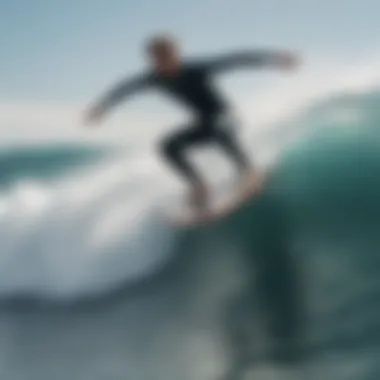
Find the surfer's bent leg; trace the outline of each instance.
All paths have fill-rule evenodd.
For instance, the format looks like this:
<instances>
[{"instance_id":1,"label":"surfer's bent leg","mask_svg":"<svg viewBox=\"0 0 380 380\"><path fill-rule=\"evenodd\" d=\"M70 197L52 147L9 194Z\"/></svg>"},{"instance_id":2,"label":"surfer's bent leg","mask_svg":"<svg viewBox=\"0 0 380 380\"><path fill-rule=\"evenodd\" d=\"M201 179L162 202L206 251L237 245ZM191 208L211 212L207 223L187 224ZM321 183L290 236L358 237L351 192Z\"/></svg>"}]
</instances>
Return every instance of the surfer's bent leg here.
<instances>
[{"instance_id":1,"label":"surfer's bent leg","mask_svg":"<svg viewBox=\"0 0 380 380\"><path fill-rule=\"evenodd\" d=\"M185 150L192 145L193 145L203 141L204 137L198 128L191 128L173 134L164 139L161 145L161 151L166 160L181 174L195 187L203 186L203 181L199 174L185 158Z\"/></svg>"},{"instance_id":2,"label":"surfer's bent leg","mask_svg":"<svg viewBox=\"0 0 380 380\"><path fill-rule=\"evenodd\" d=\"M252 169L252 164L250 160L239 143L234 133L228 125L214 125L214 136L217 142L235 163L240 171L244 173Z\"/></svg>"}]
</instances>

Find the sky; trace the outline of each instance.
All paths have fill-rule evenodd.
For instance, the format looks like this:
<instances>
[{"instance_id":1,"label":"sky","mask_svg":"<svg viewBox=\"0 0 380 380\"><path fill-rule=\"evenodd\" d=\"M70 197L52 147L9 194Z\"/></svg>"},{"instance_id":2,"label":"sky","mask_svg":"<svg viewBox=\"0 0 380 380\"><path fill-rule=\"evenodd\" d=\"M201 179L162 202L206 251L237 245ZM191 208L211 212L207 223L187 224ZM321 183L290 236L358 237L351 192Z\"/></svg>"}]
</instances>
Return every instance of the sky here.
<instances>
[{"instance_id":1,"label":"sky","mask_svg":"<svg viewBox=\"0 0 380 380\"><path fill-rule=\"evenodd\" d=\"M83 136L83 132L77 132L78 126L74 115L103 90L107 88L119 78L143 70L146 64L142 47L145 39L156 32L167 31L179 37L186 55L216 54L241 48L278 47L295 50L311 61L316 57L337 57L349 61L375 52L378 45L380 4L378 0L254 0L35 0L0 0L0 128L3 135L12 135L13 140L47 136ZM122 109L129 110L131 123L148 123L155 118L145 110L162 115L178 112L164 101L160 102L153 95L146 99L140 98ZM245 73L244 78L236 77L227 82L232 94L244 93L247 88L262 85L256 74L248 77Z\"/></svg>"}]
</instances>

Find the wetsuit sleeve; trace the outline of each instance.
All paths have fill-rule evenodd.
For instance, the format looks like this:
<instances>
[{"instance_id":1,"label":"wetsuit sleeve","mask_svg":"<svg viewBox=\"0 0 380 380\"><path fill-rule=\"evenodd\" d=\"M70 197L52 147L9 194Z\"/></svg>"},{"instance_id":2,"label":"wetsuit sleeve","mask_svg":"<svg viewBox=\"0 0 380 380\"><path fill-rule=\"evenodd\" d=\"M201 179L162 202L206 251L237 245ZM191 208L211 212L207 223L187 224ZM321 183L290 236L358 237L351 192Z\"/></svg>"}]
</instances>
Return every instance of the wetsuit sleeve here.
<instances>
[{"instance_id":1,"label":"wetsuit sleeve","mask_svg":"<svg viewBox=\"0 0 380 380\"><path fill-rule=\"evenodd\" d=\"M116 106L122 101L140 91L145 89L153 84L153 78L149 75L144 75L142 76L134 77L121 81L113 87L101 98L97 104L96 108L102 108L103 112L108 110Z\"/></svg>"},{"instance_id":2,"label":"wetsuit sleeve","mask_svg":"<svg viewBox=\"0 0 380 380\"><path fill-rule=\"evenodd\" d=\"M266 51L262 50L260 51L242 52L231 54L221 57L215 59L209 60L206 64L207 69L211 72L217 72L231 69L247 67L259 67L269 65L277 65L280 60L280 53L271 51Z\"/></svg>"}]
</instances>

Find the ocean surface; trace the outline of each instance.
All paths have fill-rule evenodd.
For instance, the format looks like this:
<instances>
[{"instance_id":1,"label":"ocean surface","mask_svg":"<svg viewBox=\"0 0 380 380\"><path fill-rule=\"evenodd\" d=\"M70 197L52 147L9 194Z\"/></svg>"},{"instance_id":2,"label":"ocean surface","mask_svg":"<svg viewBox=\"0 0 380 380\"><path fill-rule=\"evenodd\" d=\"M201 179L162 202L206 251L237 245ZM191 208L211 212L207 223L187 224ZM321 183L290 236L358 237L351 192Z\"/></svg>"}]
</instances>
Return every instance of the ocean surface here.
<instances>
[{"instance_id":1,"label":"ocean surface","mask_svg":"<svg viewBox=\"0 0 380 380\"><path fill-rule=\"evenodd\" d=\"M182 230L171 227L165 215L176 203L181 192L164 179L159 162L153 157L137 156L108 147L85 145L9 147L0 151L0 380L158 380L269 379L378 380L380 376L380 101L380 92L373 89L367 91L343 92L316 100L289 119L278 122L262 141L252 141L251 148L263 168L271 167L266 189L261 196L225 220L200 229ZM264 160L256 147L261 146L272 143Z\"/></svg>"}]
</instances>

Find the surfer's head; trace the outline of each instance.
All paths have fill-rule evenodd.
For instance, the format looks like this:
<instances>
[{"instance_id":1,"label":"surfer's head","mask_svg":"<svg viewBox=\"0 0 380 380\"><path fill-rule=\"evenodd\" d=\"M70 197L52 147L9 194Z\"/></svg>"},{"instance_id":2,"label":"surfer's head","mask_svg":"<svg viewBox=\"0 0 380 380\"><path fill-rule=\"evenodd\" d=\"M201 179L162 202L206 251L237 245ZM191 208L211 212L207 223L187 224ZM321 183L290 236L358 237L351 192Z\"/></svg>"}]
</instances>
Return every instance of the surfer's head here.
<instances>
[{"instance_id":1,"label":"surfer's head","mask_svg":"<svg viewBox=\"0 0 380 380\"><path fill-rule=\"evenodd\" d=\"M178 70L180 66L180 58L178 46L175 40L171 36L167 35L157 35L150 39L147 44L147 48L148 54L153 63L156 70L160 73L166 75L171 75L175 74Z\"/></svg>"}]
</instances>

